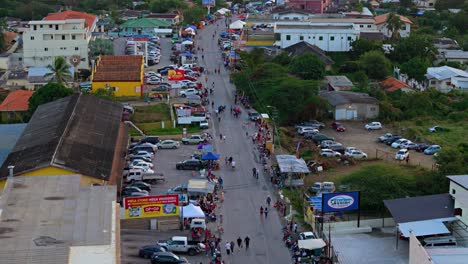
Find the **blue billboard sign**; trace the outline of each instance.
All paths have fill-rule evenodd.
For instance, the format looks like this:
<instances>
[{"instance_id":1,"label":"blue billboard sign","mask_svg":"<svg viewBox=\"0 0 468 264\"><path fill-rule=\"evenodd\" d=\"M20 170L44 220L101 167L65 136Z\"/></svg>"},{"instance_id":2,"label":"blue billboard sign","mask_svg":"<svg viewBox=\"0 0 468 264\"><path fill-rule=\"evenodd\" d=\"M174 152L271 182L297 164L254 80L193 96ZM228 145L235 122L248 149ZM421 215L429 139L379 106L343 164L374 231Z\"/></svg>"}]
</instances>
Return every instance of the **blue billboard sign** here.
<instances>
[{"instance_id":1,"label":"blue billboard sign","mask_svg":"<svg viewBox=\"0 0 468 264\"><path fill-rule=\"evenodd\" d=\"M214 7L215 5L215 0L202 0L202 6L209 7Z\"/></svg>"},{"instance_id":2,"label":"blue billboard sign","mask_svg":"<svg viewBox=\"0 0 468 264\"><path fill-rule=\"evenodd\" d=\"M322 211L326 213L327 212L338 212L355 210L359 209L359 192L341 192L337 193L326 193L322 194Z\"/></svg>"}]
</instances>

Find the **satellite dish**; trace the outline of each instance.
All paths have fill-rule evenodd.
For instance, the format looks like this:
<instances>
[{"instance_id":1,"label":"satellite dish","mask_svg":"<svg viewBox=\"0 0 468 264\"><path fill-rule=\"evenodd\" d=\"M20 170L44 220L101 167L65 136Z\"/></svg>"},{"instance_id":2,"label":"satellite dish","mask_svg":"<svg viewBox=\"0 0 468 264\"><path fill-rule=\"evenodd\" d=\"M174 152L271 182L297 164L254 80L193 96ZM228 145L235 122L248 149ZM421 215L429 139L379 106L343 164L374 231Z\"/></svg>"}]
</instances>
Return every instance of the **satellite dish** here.
<instances>
[{"instance_id":1,"label":"satellite dish","mask_svg":"<svg viewBox=\"0 0 468 264\"><path fill-rule=\"evenodd\" d=\"M74 55L70 57L70 63L76 68L80 63L81 59L79 55Z\"/></svg>"}]
</instances>

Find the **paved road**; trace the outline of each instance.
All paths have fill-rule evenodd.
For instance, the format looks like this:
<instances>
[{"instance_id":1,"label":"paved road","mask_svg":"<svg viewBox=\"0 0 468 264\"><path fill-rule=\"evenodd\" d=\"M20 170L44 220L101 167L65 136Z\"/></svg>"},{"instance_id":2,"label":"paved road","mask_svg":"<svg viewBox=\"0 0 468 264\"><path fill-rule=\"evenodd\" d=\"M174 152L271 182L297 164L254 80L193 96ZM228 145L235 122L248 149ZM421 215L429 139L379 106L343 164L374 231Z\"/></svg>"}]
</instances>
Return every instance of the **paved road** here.
<instances>
[{"instance_id":1,"label":"paved road","mask_svg":"<svg viewBox=\"0 0 468 264\"><path fill-rule=\"evenodd\" d=\"M232 156L236 162L237 169L233 170L222 166L220 173L224 179L225 195L225 201L221 210L224 216L224 230L223 241L230 241L248 235L251 239L251 249L225 258L230 263L251 263L282 264L291 263L291 258L287 249L282 242L281 222L275 209L271 209L267 219L260 217L259 210L260 206L265 206L266 196L271 195L270 184L262 177L256 181L252 176L252 169L255 165L260 170L261 166L256 161L252 143L246 136L241 123L248 119L244 110L242 117L237 119L230 115L229 110L234 101L234 86L229 83L229 73L222 69L220 74L208 74L209 88L214 80L215 90L213 97L215 105L226 105L228 110L224 115L220 123L216 119L214 123L215 143L216 148L220 153L222 158ZM218 67L223 68L220 52L216 41L211 38L215 30L219 33L222 29L220 20L220 26L212 25L206 27L199 32L202 37L197 44L205 50L204 59L200 64L206 66L211 72ZM220 133L227 136L225 143L219 140Z\"/></svg>"}]
</instances>

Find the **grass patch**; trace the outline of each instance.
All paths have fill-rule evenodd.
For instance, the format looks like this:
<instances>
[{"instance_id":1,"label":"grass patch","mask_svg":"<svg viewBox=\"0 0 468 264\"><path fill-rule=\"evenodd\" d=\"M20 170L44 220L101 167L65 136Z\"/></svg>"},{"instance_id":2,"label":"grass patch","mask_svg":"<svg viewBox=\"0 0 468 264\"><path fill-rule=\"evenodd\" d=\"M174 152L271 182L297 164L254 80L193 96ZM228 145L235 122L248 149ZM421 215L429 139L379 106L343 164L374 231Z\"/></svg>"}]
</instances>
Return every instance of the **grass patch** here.
<instances>
[{"instance_id":1,"label":"grass patch","mask_svg":"<svg viewBox=\"0 0 468 264\"><path fill-rule=\"evenodd\" d=\"M448 120L420 119L415 120L405 121L395 123L398 133L401 133L401 135L407 137L412 140L419 141L423 141L440 145L445 146L455 147L461 143L465 141L465 136L468 129L468 123L465 121L455 122ZM446 129L446 131L432 133L428 131L428 127L429 128L436 125Z\"/></svg>"},{"instance_id":2,"label":"grass patch","mask_svg":"<svg viewBox=\"0 0 468 264\"><path fill-rule=\"evenodd\" d=\"M161 103L160 104L144 106L139 106L135 107L135 112L132 118L133 122L137 124L141 125L141 123L151 123L163 121L171 120L170 113L170 108L167 104Z\"/></svg>"},{"instance_id":3,"label":"grass patch","mask_svg":"<svg viewBox=\"0 0 468 264\"><path fill-rule=\"evenodd\" d=\"M175 128L171 127L161 128L160 124L158 123L145 123L147 124L143 124L139 127L145 131L147 135L182 135L183 131L183 127L177 127ZM200 131L202 130L197 126L191 126L187 127L187 129L188 134L201 132ZM133 136L140 136L140 133L133 129L130 130L130 135ZM168 124L168 126L173 126L170 124Z\"/></svg>"},{"instance_id":4,"label":"grass patch","mask_svg":"<svg viewBox=\"0 0 468 264\"><path fill-rule=\"evenodd\" d=\"M283 188L282 191L283 195L287 197L290 201L291 202L294 209L300 216L301 214L303 219L303 198L302 194L299 189L295 188Z\"/></svg>"},{"instance_id":5,"label":"grass patch","mask_svg":"<svg viewBox=\"0 0 468 264\"><path fill-rule=\"evenodd\" d=\"M410 197L442 193L446 192L448 187L448 182L445 176L418 166L413 166L389 164L383 162L370 165L365 165L361 168L347 175L338 178L335 183L337 186L341 185L345 185L349 186L350 190L361 190L361 208L364 210L373 210L380 211L384 209L383 200L400 198L408 196Z\"/></svg>"}]
</instances>

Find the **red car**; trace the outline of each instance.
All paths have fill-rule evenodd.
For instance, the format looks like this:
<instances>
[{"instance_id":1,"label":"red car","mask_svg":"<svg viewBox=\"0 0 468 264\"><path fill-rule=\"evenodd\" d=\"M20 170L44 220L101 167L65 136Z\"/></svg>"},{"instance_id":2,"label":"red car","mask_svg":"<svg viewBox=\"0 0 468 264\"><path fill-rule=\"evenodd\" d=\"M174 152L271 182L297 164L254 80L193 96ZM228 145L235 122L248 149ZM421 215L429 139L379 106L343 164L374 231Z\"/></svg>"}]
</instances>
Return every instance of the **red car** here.
<instances>
[{"instance_id":1,"label":"red car","mask_svg":"<svg viewBox=\"0 0 468 264\"><path fill-rule=\"evenodd\" d=\"M184 78L185 80L196 81L197 81L197 78L191 76L185 75Z\"/></svg>"},{"instance_id":2,"label":"red car","mask_svg":"<svg viewBox=\"0 0 468 264\"><path fill-rule=\"evenodd\" d=\"M332 124L332 128L338 132L343 132L347 129L343 126L344 125L338 122L333 122Z\"/></svg>"}]
</instances>

